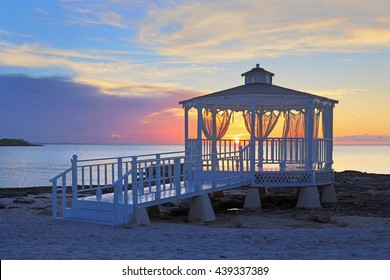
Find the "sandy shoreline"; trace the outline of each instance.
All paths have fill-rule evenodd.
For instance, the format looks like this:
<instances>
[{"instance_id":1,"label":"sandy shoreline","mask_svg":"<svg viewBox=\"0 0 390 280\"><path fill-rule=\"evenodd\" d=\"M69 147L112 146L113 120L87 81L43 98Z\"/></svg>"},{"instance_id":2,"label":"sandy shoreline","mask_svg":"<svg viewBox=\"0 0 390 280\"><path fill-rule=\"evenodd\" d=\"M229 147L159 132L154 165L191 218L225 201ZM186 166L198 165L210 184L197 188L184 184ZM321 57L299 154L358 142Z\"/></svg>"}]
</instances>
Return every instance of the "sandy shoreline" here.
<instances>
[{"instance_id":1,"label":"sandy shoreline","mask_svg":"<svg viewBox=\"0 0 390 280\"><path fill-rule=\"evenodd\" d=\"M314 211L295 208L294 189L270 189L270 196L262 200L263 211L246 213L240 210L242 206L244 190L227 192L224 198L217 198L213 202L217 217L216 221L200 225L186 222L185 209L179 212L177 208L165 207L161 217L153 217L151 226L144 227L129 225L117 227L71 221L51 220L51 199L50 188L0 189L0 248L0 259L7 259L203 259L390 259L390 175L380 175L355 172L340 172L335 175L335 185L339 203L323 205L322 209ZM330 219L321 220L318 216Z\"/></svg>"}]
</instances>

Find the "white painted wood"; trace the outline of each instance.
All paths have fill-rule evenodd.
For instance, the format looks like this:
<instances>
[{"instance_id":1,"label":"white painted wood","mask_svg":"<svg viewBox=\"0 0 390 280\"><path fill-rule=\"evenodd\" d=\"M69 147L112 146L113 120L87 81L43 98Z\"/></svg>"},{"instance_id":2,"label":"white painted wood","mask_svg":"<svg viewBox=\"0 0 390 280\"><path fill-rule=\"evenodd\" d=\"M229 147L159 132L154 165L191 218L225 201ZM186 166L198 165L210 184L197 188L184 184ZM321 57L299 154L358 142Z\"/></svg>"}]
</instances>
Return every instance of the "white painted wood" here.
<instances>
[{"instance_id":1,"label":"white painted wood","mask_svg":"<svg viewBox=\"0 0 390 280\"><path fill-rule=\"evenodd\" d=\"M190 108L186 107L184 109L184 126L185 128L184 135L185 142L186 144L189 137L189 109Z\"/></svg>"},{"instance_id":2,"label":"white painted wood","mask_svg":"<svg viewBox=\"0 0 390 280\"><path fill-rule=\"evenodd\" d=\"M139 225L146 226L151 224L147 210L148 209L144 207L142 208L135 208L135 221L137 225Z\"/></svg>"},{"instance_id":3,"label":"white painted wood","mask_svg":"<svg viewBox=\"0 0 390 280\"><path fill-rule=\"evenodd\" d=\"M61 194L61 206L62 214L65 211L66 207L66 199L67 193L66 178L66 174L63 174L61 177L62 181ZM72 204L74 204L75 200L72 199ZM72 197L74 196L73 194Z\"/></svg>"},{"instance_id":4,"label":"white painted wood","mask_svg":"<svg viewBox=\"0 0 390 280\"><path fill-rule=\"evenodd\" d=\"M191 198L190 203L190 207L188 219L193 222L205 222L212 221L216 219L211 203L209 196L206 194L201 194L203 195L196 196Z\"/></svg>"},{"instance_id":5,"label":"white painted wood","mask_svg":"<svg viewBox=\"0 0 390 280\"><path fill-rule=\"evenodd\" d=\"M72 160L71 158L72 172L72 202L76 201L77 199L77 177L78 179L77 172L77 163L78 159L77 155L73 155Z\"/></svg>"},{"instance_id":6,"label":"white painted wood","mask_svg":"<svg viewBox=\"0 0 390 280\"><path fill-rule=\"evenodd\" d=\"M57 211L58 206L57 198L57 180L56 180L52 182L52 217L53 219L57 218L57 214L58 210Z\"/></svg>"},{"instance_id":7,"label":"white painted wood","mask_svg":"<svg viewBox=\"0 0 390 280\"><path fill-rule=\"evenodd\" d=\"M321 206L317 187L301 187L299 193L298 201L296 206L299 208L320 208Z\"/></svg>"},{"instance_id":8,"label":"white painted wood","mask_svg":"<svg viewBox=\"0 0 390 280\"><path fill-rule=\"evenodd\" d=\"M255 155L256 157L255 148L255 128L256 112L255 114L256 107L253 105L252 104L250 108L251 112L251 128L252 134L250 137L250 166L251 170L254 170L255 168L255 161L256 163Z\"/></svg>"},{"instance_id":9,"label":"white painted wood","mask_svg":"<svg viewBox=\"0 0 390 280\"><path fill-rule=\"evenodd\" d=\"M260 194L258 188L252 188L252 187L248 189L245 197L243 209L249 211L261 210L261 201Z\"/></svg>"},{"instance_id":10,"label":"white painted wood","mask_svg":"<svg viewBox=\"0 0 390 280\"><path fill-rule=\"evenodd\" d=\"M306 165L305 163L306 170L312 170L313 168L313 143L314 123L314 108L312 104L308 104L306 109L305 112L305 130L306 148L305 155L306 161Z\"/></svg>"},{"instance_id":11,"label":"white painted wood","mask_svg":"<svg viewBox=\"0 0 390 280\"><path fill-rule=\"evenodd\" d=\"M198 150L197 155L201 155L202 153L202 113L203 107L201 106L200 105L197 109L197 142Z\"/></svg>"}]
</instances>

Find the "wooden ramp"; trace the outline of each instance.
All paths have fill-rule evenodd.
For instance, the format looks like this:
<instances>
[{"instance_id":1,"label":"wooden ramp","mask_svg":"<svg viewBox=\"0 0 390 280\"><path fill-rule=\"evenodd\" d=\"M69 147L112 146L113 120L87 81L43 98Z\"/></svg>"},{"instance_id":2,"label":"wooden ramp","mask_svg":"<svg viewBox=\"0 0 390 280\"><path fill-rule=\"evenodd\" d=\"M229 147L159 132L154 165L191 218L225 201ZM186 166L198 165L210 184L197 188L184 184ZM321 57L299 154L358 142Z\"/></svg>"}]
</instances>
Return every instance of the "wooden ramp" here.
<instances>
[{"instance_id":1,"label":"wooden ramp","mask_svg":"<svg viewBox=\"0 0 390 280\"><path fill-rule=\"evenodd\" d=\"M223 164L217 168L212 168L210 156L194 157L176 152L163 154L104 159L78 160L77 155L72 158L72 167L50 180L53 185L53 218L70 219L109 224L123 224L134 221L137 210L156 205L219 191L235 188L249 183L248 172L238 172L238 157L236 153L220 156L220 160ZM71 187L67 186L67 182L71 182Z\"/></svg>"},{"instance_id":2,"label":"wooden ramp","mask_svg":"<svg viewBox=\"0 0 390 280\"><path fill-rule=\"evenodd\" d=\"M123 224L134 221L134 216L135 208L143 208L162 204L188 198L195 197L200 195L239 187L249 183L243 181L242 178L237 177L233 178L216 180L215 184L210 182L201 184L186 185L185 182L181 182L179 187L172 188L171 184L160 185L161 189L158 193L156 186L148 187L144 188L142 194L138 194L136 204L134 204L133 189L127 190L127 204L125 198L125 190L120 191L116 202L114 191L100 196L92 195L79 198L73 203L71 207L67 207L62 218L65 219L77 220L107 224Z\"/></svg>"},{"instance_id":3,"label":"wooden ramp","mask_svg":"<svg viewBox=\"0 0 390 280\"><path fill-rule=\"evenodd\" d=\"M146 207L158 205L183 199L202 196L211 193L231 189L250 184L254 187L310 187L329 184L333 183L333 170L307 170L303 169L289 170L266 170L255 167L251 172L249 159L245 155L246 147L237 152L222 153L215 155L189 156L182 152L115 158L84 160L78 160L77 156L73 157L71 167L50 180L53 185L52 203L53 207L53 218L73 219L91 222L111 224L115 225L128 223L136 220L138 212L145 211ZM66 183L71 181L71 186Z\"/></svg>"}]
</instances>

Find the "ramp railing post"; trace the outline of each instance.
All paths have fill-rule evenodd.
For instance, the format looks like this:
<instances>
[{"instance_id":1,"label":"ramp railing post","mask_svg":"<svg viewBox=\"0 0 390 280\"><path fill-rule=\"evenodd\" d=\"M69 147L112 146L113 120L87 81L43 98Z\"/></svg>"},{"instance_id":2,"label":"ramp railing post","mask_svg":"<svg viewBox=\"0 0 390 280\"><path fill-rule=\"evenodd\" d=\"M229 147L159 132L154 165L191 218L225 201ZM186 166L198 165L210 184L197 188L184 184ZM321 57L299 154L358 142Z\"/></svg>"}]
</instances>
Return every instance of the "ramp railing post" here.
<instances>
[{"instance_id":1,"label":"ramp railing post","mask_svg":"<svg viewBox=\"0 0 390 280\"><path fill-rule=\"evenodd\" d=\"M77 167L78 156L74 154L71 160L72 170L72 203L76 202L77 200L78 195L77 184ZM66 190L66 187L65 188Z\"/></svg>"},{"instance_id":2,"label":"ramp railing post","mask_svg":"<svg viewBox=\"0 0 390 280\"><path fill-rule=\"evenodd\" d=\"M243 150L243 147L241 146L239 146L239 171L241 176L241 180L243 180L244 168Z\"/></svg>"},{"instance_id":3,"label":"ramp railing post","mask_svg":"<svg viewBox=\"0 0 390 280\"><path fill-rule=\"evenodd\" d=\"M52 181L52 217L53 219L57 218L57 179L56 179Z\"/></svg>"},{"instance_id":4,"label":"ramp railing post","mask_svg":"<svg viewBox=\"0 0 390 280\"><path fill-rule=\"evenodd\" d=\"M120 156L118 159L118 172L117 170L118 175L118 179L120 179L122 177L123 171L123 160ZM122 200L123 197L122 194L123 185L122 187L122 181L121 179L119 186L116 188L114 188L114 192L118 191L118 199L121 200Z\"/></svg>"},{"instance_id":5,"label":"ramp railing post","mask_svg":"<svg viewBox=\"0 0 390 280\"><path fill-rule=\"evenodd\" d=\"M131 163L132 169L132 192L133 206L136 207L138 203L138 189L137 170L137 157L133 155Z\"/></svg>"},{"instance_id":6,"label":"ramp railing post","mask_svg":"<svg viewBox=\"0 0 390 280\"><path fill-rule=\"evenodd\" d=\"M241 173L245 170L243 170L244 166L243 151L243 147L241 145L239 148L239 170Z\"/></svg>"},{"instance_id":7,"label":"ramp railing post","mask_svg":"<svg viewBox=\"0 0 390 280\"><path fill-rule=\"evenodd\" d=\"M62 212L62 216L64 216L64 213L66 209L66 200L67 192L66 179L66 175L65 173L62 177L62 195L61 202Z\"/></svg>"},{"instance_id":8,"label":"ramp railing post","mask_svg":"<svg viewBox=\"0 0 390 280\"><path fill-rule=\"evenodd\" d=\"M121 182L117 181L117 183L113 185L114 189L114 224L117 225L118 223L118 204L119 196L118 198L119 193L118 192L118 188L121 183L122 180L119 181Z\"/></svg>"},{"instance_id":9,"label":"ramp railing post","mask_svg":"<svg viewBox=\"0 0 390 280\"><path fill-rule=\"evenodd\" d=\"M159 164L161 164L160 160L161 156L160 154L156 154L156 192L155 199L158 200L160 199L161 195L161 170L162 166Z\"/></svg>"},{"instance_id":10,"label":"ramp railing post","mask_svg":"<svg viewBox=\"0 0 390 280\"><path fill-rule=\"evenodd\" d=\"M180 196L181 192L181 184L180 186L181 178L180 160L180 158L175 158L174 161L174 184L176 191L176 196Z\"/></svg>"}]
</instances>

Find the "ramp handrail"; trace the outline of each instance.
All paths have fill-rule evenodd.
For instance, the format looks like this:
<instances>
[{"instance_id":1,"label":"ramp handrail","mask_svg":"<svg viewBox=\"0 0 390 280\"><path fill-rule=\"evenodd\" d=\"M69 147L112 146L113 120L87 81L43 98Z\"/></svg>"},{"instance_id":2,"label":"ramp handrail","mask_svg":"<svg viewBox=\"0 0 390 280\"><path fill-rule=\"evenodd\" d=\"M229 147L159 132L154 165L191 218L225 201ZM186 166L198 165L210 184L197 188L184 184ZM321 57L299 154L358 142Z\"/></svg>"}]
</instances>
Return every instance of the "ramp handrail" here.
<instances>
[{"instance_id":1,"label":"ramp handrail","mask_svg":"<svg viewBox=\"0 0 390 280\"><path fill-rule=\"evenodd\" d=\"M238 151L228 151L215 154L220 166L210 174L208 165L213 155L209 154L197 155L184 155L179 152L172 152L157 154L149 154L138 156L79 160L76 155L71 159L72 166L50 180L53 187L53 218L60 216L57 206L58 180L62 177L62 208L62 214L67 210L67 203L71 206L80 199L79 194L91 193L95 195L98 202L102 200L102 190L108 188L113 189L114 217L115 223L122 223L125 217L118 214L120 208L127 212L128 207L145 207L166 198L171 199L175 198L179 199L184 193L188 198L190 194L196 194L199 190L199 186L206 183L212 185L211 192L216 186L216 181L221 182L229 178L237 178L242 174L236 171L242 170L242 162L239 158L246 158L243 154L248 146ZM71 182L72 189L71 198L67 202L67 182ZM193 187L189 194L188 186ZM218 172L223 170L225 173Z\"/></svg>"},{"instance_id":2,"label":"ramp handrail","mask_svg":"<svg viewBox=\"0 0 390 280\"><path fill-rule=\"evenodd\" d=\"M52 184L52 217L57 219L58 215L58 201L57 197L58 187L58 182L57 182L59 178L62 178L61 183L61 193L62 191L61 200L61 205L62 213L63 213L66 207L66 187L67 189L66 182L66 177L72 170L72 168L69 168L62 172L58 175L49 180Z\"/></svg>"}]
</instances>

